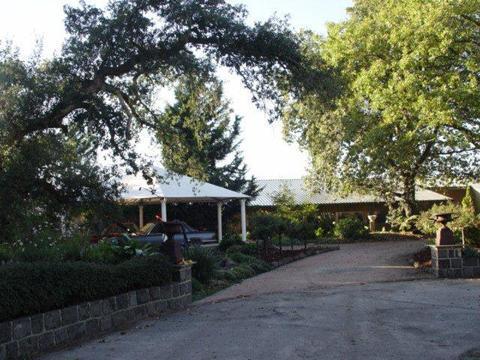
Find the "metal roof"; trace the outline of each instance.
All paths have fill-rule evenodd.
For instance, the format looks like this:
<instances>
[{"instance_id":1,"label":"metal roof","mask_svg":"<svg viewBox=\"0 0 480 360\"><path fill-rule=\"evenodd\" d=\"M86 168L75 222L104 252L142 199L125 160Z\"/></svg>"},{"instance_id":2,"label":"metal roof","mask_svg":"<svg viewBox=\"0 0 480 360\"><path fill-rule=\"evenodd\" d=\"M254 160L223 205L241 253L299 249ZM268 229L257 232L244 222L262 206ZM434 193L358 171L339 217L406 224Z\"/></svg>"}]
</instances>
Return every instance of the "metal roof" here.
<instances>
[{"instance_id":1,"label":"metal roof","mask_svg":"<svg viewBox=\"0 0 480 360\"><path fill-rule=\"evenodd\" d=\"M152 204L159 203L163 200L167 200L167 202L215 202L236 199L249 199L247 195L205 182L200 181L184 175L175 174L162 169L156 169L157 174L161 176L161 180L154 179L153 185L148 185L146 180L140 175L125 177L124 182L126 190L121 196L122 202L129 204L137 204L148 203Z\"/></svg>"},{"instance_id":2,"label":"metal roof","mask_svg":"<svg viewBox=\"0 0 480 360\"><path fill-rule=\"evenodd\" d=\"M273 199L274 195L278 193L285 186L289 188L293 195L295 200L295 204L321 204L326 205L347 204L370 203L383 203L384 201L379 197L368 195L352 194L345 197L341 197L337 195L326 192L318 192L312 193L306 187L303 179L272 179L270 180L257 180L259 187L263 188L257 197L248 204L251 206L274 206ZM416 199L421 202L432 201L445 201L450 200L450 198L430 190L422 189L416 190Z\"/></svg>"}]
</instances>

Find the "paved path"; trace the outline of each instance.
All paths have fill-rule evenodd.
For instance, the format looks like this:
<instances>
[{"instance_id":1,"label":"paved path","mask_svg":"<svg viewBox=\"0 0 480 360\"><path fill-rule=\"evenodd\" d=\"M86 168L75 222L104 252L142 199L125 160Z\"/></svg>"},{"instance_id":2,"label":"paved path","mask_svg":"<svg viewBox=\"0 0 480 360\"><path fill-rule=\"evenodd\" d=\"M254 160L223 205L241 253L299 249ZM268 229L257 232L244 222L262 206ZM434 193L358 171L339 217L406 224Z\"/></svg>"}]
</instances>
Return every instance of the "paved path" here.
<instances>
[{"instance_id":1,"label":"paved path","mask_svg":"<svg viewBox=\"0 0 480 360\"><path fill-rule=\"evenodd\" d=\"M197 360L224 359L328 359L456 359L459 355L480 344L480 280L454 280L442 281L427 279L415 281L403 281L420 278L414 270L404 267L406 254L422 244L414 242L376 243L346 245L339 251L311 257L243 283L234 289L228 289L193 306L190 310L166 316L158 320L145 321L125 334L115 333L99 341L94 341L72 350L52 354L44 359L146 359L193 359ZM389 257L383 256L389 247Z\"/></svg>"}]
</instances>

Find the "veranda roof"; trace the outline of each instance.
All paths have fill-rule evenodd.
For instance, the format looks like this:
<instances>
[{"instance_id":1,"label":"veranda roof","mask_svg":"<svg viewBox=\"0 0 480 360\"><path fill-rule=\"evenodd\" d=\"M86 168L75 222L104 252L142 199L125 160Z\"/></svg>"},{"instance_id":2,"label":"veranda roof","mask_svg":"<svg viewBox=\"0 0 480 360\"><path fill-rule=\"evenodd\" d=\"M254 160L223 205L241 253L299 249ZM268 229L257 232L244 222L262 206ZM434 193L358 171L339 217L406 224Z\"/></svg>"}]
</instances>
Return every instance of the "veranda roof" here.
<instances>
[{"instance_id":1,"label":"veranda roof","mask_svg":"<svg viewBox=\"0 0 480 360\"><path fill-rule=\"evenodd\" d=\"M169 202L215 202L232 200L237 199L249 199L247 195L205 182L200 181L184 175L175 174L159 168L156 173L161 176L161 180L154 179L153 185L149 185L145 179L140 175L127 177L124 182L126 190L121 196L123 203L135 205L136 204L159 204L165 200Z\"/></svg>"}]
</instances>

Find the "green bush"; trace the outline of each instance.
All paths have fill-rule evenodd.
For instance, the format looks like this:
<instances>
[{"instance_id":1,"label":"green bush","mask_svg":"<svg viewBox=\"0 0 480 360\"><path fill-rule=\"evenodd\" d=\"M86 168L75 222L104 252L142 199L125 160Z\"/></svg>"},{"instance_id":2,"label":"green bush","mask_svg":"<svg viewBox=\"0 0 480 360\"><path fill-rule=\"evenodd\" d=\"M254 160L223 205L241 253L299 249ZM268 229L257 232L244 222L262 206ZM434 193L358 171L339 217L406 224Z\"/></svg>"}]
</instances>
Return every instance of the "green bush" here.
<instances>
[{"instance_id":1,"label":"green bush","mask_svg":"<svg viewBox=\"0 0 480 360\"><path fill-rule=\"evenodd\" d=\"M448 225L454 232L456 238L460 243L462 235L461 234L463 228L466 245L476 246L480 246L480 217L476 215L474 209L466 207L462 205L458 205L450 202L445 204L436 204L430 209L421 213L418 217L416 224L417 229L426 235L434 236L438 228L438 226L433 219L433 214L438 213L453 213L453 220Z\"/></svg>"},{"instance_id":2,"label":"green bush","mask_svg":"<svg viewBox=\"0 0 480 360\"><path fill-rule=\"evenodd\" d=\"M173 274L173 267L164 256L152 256L132 259L119 265L108 265L77 262L23 263L9 264L0 267L0 321L43 312L83 302L104 298L136 289L158 286L171 282Z\"/></svg>"},{"instance_id":3,"label":"green bush","mask_svg":"<svg viewBox=\"0 0 480 360\"><path fill-rule=\"evenodd\" d=\"M254 240L270 240L277 235L284 234L287 230L290 224L280 216L276 214L263 211L255 214L251 219L251 234Z\"/></svg>"},{"instance_id":4,"label":"green bush","mask_svg":"<svg viewBox=\"0 0 480 360\"><path fill-rule=\"evenodd\" d=\"M196 263L192 266L192 276L204 284L208 284L215 276L218 267L218 263L220 259L216 251L212 249L208 248L198 247L191 247L186 250L184 254L185 258L190 259Z\"/></svg>"},{"instance_id":5,"label":"green bush","mask_svg":"<svg viewBox=\"0 0 480 360\"><path fill-rule=\"evenodd\" d=\"M223 238L223 240L219 243L218 248L220 251L225 252L231 247L234 246L243 245L243 242L240 235L234 234L226 234Z\"/></svg>"},{"instance_id":6,"label":"green bush","mask_svg":"<svg viewBox=\"0 0 480 360\"><path fill-rule=\"evenodd\" d=\"M356 240L368 236L368 231L362 221L357 218L347 217L348 218L343 218L336 222L334 229L334 236L342 240Z\"/></svg>"},{"instance_id":7,"label":"green bush","mask_svg":"<svg viewBox=\"0 0 480 360\"><path fill-rule=\"evenodd\" d=\"M24 262L50 262L61 261L61 255L59 250L57 246L36 246L36 244L29 244L23 247L14 249L12 254L13 260Z\"/></svg>"},{"instance_id":8,"label":"green bush","mask_svg":"<svg viewBox=\"0 0 480 360\"><path fill-rule=\"evenodd\" d=\"M234 245L230 247L229 247L226 252L225 252L227 256L231 254L240 253L242 252L243 246L241 245Z\"/></svg>"},{"instance_id":9,"label":"green bush","mask_svg":"<svg viewBox=\"0 0 480 360\"><path fill-rule=\"evenodd\" d=\"M480 253L478 250L468 246L466 246L463 250L463 257L466 258L473 258L480 257Z\"/></svg>"},{"instance_id":10,"label":"green bush","mask_svg":"<svg viewBox=\"0 0 480 360\"><path fill-rule=\"evenodd\" d=\"M241 280L249 278L255 275L256 275L256 273L254 269L248 265L246 264L242 264L230 270L230 272L235 280L236 281L241 281Z\"/></svg>"},{"instance_id":11,"label":"green bush","mask_svg":"<svg viewBox=\"0 0 480 360\"><path fill-rule=\"evenodd\" d=\"M0 245L0 263L5 262L7 262L11 260L13 256L12 253L11 248L5 245Z\"/></svg>"},{"instance_id":12,"label":"green bush","mask_svg":"<svg viewBox=\"0 0 480 360\"><path fill-rule=\"evenodd\" d=\"M241 250L240 252L246 255L256 256L258 252L257 245L256 243L244 243L241 248Z\"/></svg>"},{"instance_id":13,"label":"green bush","mask_svg":"<svg viewBox=\"0 0 480 360\"><path fill-rule=\"evenodd\" d=\"M85 255L88 247L96 245L91 245L88 238L79 234L77 234L61 242L57 245L61 257L63 261L81 261L85 259Z\"/></svg>"},{"instance_id":14,"label":"green bush","mask_svg":"<svg viewBox=\"0 0 480 360\"><path fill-rule=\"evenodd\" d=\"M192 293L194 293L203 292L204 290L205 289L203 284L198 280L196 278L192 277Z\"/></svg>"},{"instance_id":15,"label":"green bush","mask_svg":"<svg viewBox=\"0 0 480 360\"><path fill-rule=\"evenodd\" d=\"M248 264L256 261L258 259L257 258L238 252L230 254L229 253L228 257L235 262L240 264L242 263L246 263Z\"/></svg>"}]
</instances>

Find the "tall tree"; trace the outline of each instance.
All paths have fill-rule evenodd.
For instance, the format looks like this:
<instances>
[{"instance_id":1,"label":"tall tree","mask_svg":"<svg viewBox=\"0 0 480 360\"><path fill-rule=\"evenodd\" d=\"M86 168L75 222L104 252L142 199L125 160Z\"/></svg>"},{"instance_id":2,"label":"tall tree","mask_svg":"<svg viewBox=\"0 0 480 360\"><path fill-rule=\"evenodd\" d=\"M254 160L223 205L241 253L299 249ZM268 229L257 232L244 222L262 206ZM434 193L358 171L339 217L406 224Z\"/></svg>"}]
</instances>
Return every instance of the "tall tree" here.
<instances>
[{"instance_id":1,"label":"tall tree","mask_svg":"<svg viewBox=\"0 0 480 360\"><path fill-rule=\"evenodd\" d=\"M407 216L416 211L415 188L418 183L435 183L473 179L480 175L480 91L478 85L480 78L480 3L476 0L357 0L351 9L349 20L329 26L326 40L315 34L303 33L303 45L305 61L314 67L328 69L335 78L336 90L330 97L319 96L314 92L304 92L293 101L285 117L286 129L309 150L312 157L312 179L321 185L346 191L378 192L390 200L400 197Z\"/></svg>"},{"instance_id":2,"label":"tall tree","mask_svg":"<svg viewBox=\"0 0 480 360\"><path fill-rule=\"evenodd\" d=\"M168 132L158 131L157 140L161 144L163 163L166 168L174 172L186 175L255 197L259 191L254 178L247 178L247 168L243 161L243 157L239 149L240 117L234 115L229 102L224 98L222 83L215 78L200 76L198 74L184 77L178 82L175 93L176 102L172 105L168 106L158 121L169 128ZM216 228L216 214L217 208L215 204L198 204L188 205L182 204L169 209L170 215L183 220L195 226L204 227L212 229ZM239 213L238 203L227 203L224 207L224 220L228 225L232 217Z\"/></svg>"},{"instance_id":3,"label":"tall tree","mask_svg":"<svg viewBox=\"0 0 480 360\"><path fill-rule=\"evenodd\" d=\"M139 131L145 126L165 133L170 130L156 121L160 114L155 108L154 89L167 86L178 76L189 72L211 73L219 63L238 73L252 91L256 100L267 99L278 100L277 82L302 73L297 39L284 22L273 20L251 26L246 24L246 11L243 7L231 5L223 0L111 0L105 10L82 2L80 7L65 7L65 25L68 36L60 54L49 60L38 59L23 61L10 48L3 46L0 50L0 202L7 205L11 198L10 189L15 189L25 202L36 193L34 200L46 205L53 198L68 200L57 195L67 190L67 183L82 196L88 192L87 179L82 174L93 173L91 179L103 176L101 171L90 158L99 150L107 150L123 161L116 164L126 166L129 171L142 170L145 176L148 170L140 167L132 143L137 140ZM30 192L30 182L17 181L15 176L9 176L20 167L22 159L27 162L29 152L36 156L45 155L41 160L22 163L28 172L23 178L43 184ZM0 224L18 221L25 215L20 209L16 214L0 211ZM56 172L46 170L53 162L56 166ZM88 172L82 170L87 163L91 165ZM49 143L47 154L43 147L45 143ZM69 159L68 166L62 167L65 159ZM73 169L67 175L65 169Z\"/></svg>"},{"instance_id":4,"label":"tall tree","mask_svg":"<svg viewBox=\"0 0 480 360\"><path fill-rule=\"evenodd\" d=\"M222 83L215 79L206 79L202 77L187 76L180 81L175 92L176 103L167 107L159 121L171 130L167 132L158 132L157 139L162 146L163 163L167 169L218 185L234 191L244 192L249 195L254 196L258 193L254 178L246 179L247 168L243 161L243 157L239 149L240 117L234 116L228 100L224 99Z\"/></svg>"}]
</instances>

